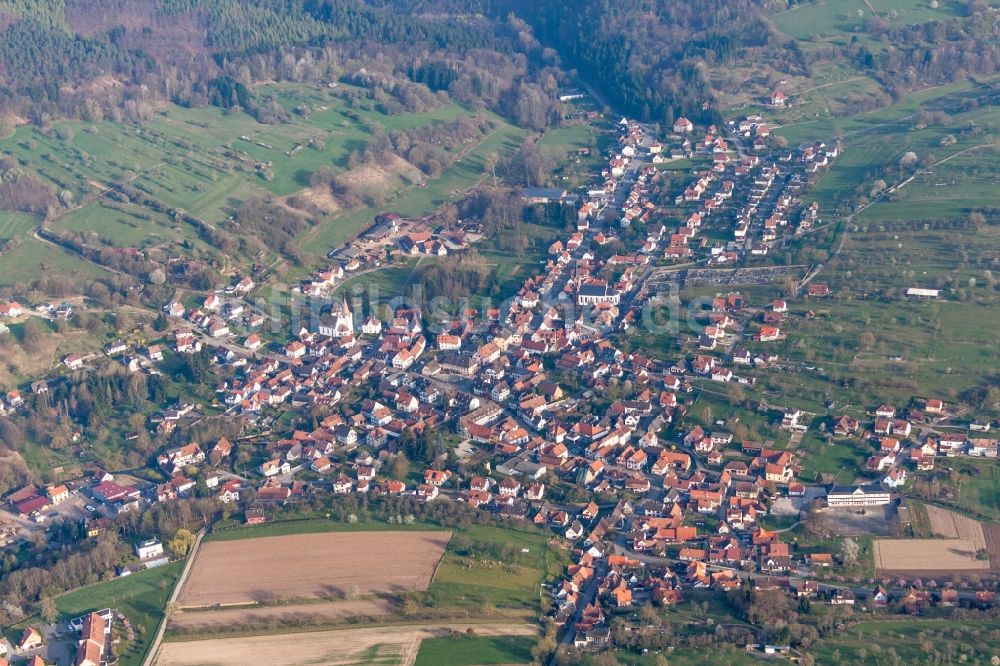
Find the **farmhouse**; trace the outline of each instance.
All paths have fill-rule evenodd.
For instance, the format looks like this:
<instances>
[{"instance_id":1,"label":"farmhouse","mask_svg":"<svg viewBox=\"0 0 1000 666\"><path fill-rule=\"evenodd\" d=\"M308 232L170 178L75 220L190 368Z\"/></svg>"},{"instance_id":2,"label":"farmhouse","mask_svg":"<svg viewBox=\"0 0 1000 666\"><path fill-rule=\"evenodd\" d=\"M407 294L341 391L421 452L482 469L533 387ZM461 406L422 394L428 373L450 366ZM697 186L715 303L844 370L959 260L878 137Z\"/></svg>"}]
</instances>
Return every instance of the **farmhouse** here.
<instances>
[{"instance_id":1,"label":"farmhouse","mask_svg":"<svg viewBox=\"0 0 1000 666\"><path fill-rule=\"evenodd\" d=\"M23 314L23 308L17 301L11 301L11 302L0 304L0 316L9 317L16 317Z\"/></svg>"}]
</instances>

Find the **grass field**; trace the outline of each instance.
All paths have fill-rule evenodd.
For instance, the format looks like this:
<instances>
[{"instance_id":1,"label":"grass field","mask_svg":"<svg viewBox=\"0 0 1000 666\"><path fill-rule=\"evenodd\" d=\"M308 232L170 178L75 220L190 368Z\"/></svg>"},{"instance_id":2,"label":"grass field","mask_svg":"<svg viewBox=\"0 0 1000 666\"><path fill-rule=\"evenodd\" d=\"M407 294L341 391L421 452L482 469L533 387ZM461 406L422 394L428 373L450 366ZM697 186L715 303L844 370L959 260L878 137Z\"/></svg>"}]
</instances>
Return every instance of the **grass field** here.
<instances>
[{"instance_id":1,"label":"grass field","mask_svg":"<svg viewBox=\"0 0 1000 666\"><path fill-rule=\"evenodd\" d=\"M474 666L494 664L523 664L532 662L531 649L537 640L533 637L521 636L511 636L471 637L463 636L455 638L430 638L422 641L414 663L415 666Z\"/></svg>"},{"instance_id":2,"label":"grass field","mask_svg":"<svg viewBox=\"0 0 1000 666\"><path fill-rule=\"evenodd\" d=\"M979 460L966 458L949 460L942 467L954 469L957 473L956 494L959 507L995 521L1000 520L1000 471L995 460Z\"/></svg>"},{"instance_id":3,"label":"grass field","mask_svg":"<svg viewBox=\"0 0 1000 666\"><path fill-rule=\"evenodd\" d=\"M1000 180L995 169L1000 153L997 148L986 148L968 152L933 168L919 173L914 180L889 200L883 200L865 211L860 219L862 223L880 223L904 220L963 219L974 209L995 205ZM942 157L954 152L952 148L941 149ZM994 136L1000 136L1000 127L993 125Z\"/></svg>"},{"instance_id":4,"label":"grass field","mask_svg":"<svg viewBox=\"0 0 1000 666\"><path fill-rule=\"evenodd\" d=\"M351 524L317 518L313 519L291 520L256 526L237 525L230 529L214 531L205 538L204 542L221 541L228 541L266 537L333 532L386 531L428 531L439 530L440 526L421 524L406 525L377 522Z\"/></svg>"},{"instance_id":5,"label":"grass field","mask_svg":"<svg viewBox=\"0 0 1000 666\"><path fill-rule=\"evenodd\" d=\"M64 250L34 238L27 231L15 232L14 230L24 228L23 221L9 223L6 213L0 213L0 225L14 233L19 233L20 243L16 248L0 256L0 287L11 287L30 284L33 280L49 274L55 274L80 280L108 275L107 272Z\"/></svg>"},{"instance_id":6,"label":"grass field","mask_svg":"<svg viewBox=\"0 0 1000 666\"><path fill-rule=\"evenodd\" d=\"M480 606L484 604L507 608L539 608L541 582L558 574L566 560L564 552L547 546L548 535L527 533L482 526L472 526L467 530L457 533L477 544L493 547L507 547L513 554L511 559L502 561L490 556L467 557L456 552L455 540L450 543L427 592L433 606Z\"/></svg>"},{"instance_id":7,"label":"grass field","mask_svg":"<svg viewBox=\"0 0 1000 666\"><path fill-rule=\"evenodd\" d=\"M56 605L61 614L68 617L76 617L88 611L111 607L124 614L132 624L136 633L136 640L130 644L126 639L120 648L121 662L124 666L136 665L141 663L156 631L173 587L183 568L184 563L179 561L171 564L125 577L79 589L57 598Z\"/></svg>"},{"instance_id":8,"label":"grass field","mask_svg":"<svg viewBox=\"0 0 1000 666\"><path fill-rule=\"evenodd\" d=\"M80 231L96 233L101 239L120 247L160 248L182 253L210 255L216 252L202 242L195 227L179 223L145 205L96 199L110 185L127 182L142 195L170 209L180 208L214 226L225 222L242 201L254 196L292 194L308 186L310 175L322 165L346 169L349 154L362 148L374 131L406 130L474 115L472 111L451 102L431 111L387 116L371 100L347 101L348 86L335 90L303 84L268 84L257 92L264 99L273 99L288 110L307 105L314 111L307 117L291 112L287 122L264 126L242 112L229 112L214 107L194 108L166 105L142 123L62 121L45 130L25 125L0 142L0 152L15 157L23 168L84 206L51 222L54 232ZM461 157L456 149L448 156L456 160L423 187L403 178L388 176L380 191L388 197L388 206L408 215L423 215L479 180L487 154L502 154L520 144L523 133L493 114L498 129ZM0 258L0 284L12 283L12 275L36 275L60 261L65 264L84 262L56 259L62 250L34 247L26 233L36 222L30 216L0 215L0 240L18 237L25 239L24 246ZM366 208L328 216L302 240L302 250L317 257L364 227L381 208ZM258 176L258 164L268 163L269 178ZM56 268L66 273L78 272L79 266L61 265Z\"/></svg>"},{"instance_id":9,"label":"grass field","mask_svg":"<svg viewBox=\"0 0 1000 666\"><path fill-rule=\"evenodd\" d=\"M828 444L809 433L803 438L799 448L799 456L803 466L802 477L808 480L827 478L824 474L832 476L843 470L852 471L859 468L864 463L865 455L869 450L860 445L846 441L836 440Z\"/></svg>"},{"instance_id":10,"label":"grass field","mask_svg":"<svg viewBox=\"0 0 1000 666\"><path fill-rule=\"evenodd\" d=\"M941 0L938 8L932 8L928 0L871 0L870 5L862 0L825 0L821 2L803 3L771 16L771 20L780 31L795 39L808 40L818 40L833 37L833 41L848 40L850 34L863 32L866 20L873 15L869 7L874 7L880 16L888 20L890 25L909 25L963 15L961 4L952 0Z\"/></svg>"},{"instance_id":11,"label":"grass field","mask_svg":"<svg viewBox=\"0 0 1000 666\"><path fill-rule=\"evenodd\" d=\"M891 105L874 112L846 117L836 117L824 111L817 119L810 113L800 122L788 122L775 131L794 145L810 140L843 138L843 151L830 170L820 177L810 196L820 202L824 210L833 210L880 166L896 162L907 152L915 152L919 160L931 156L942 159L976 146L995 143L1000 135L1000 115L994 113L996 106L985 103L971 110L964 110L964 104L976 99L984 100L991 81L980 84L962 81L916 92ZM936 202L928 208L898 206L901 216L918 209L923 219L942 213L960 211L966 214L971 207L986 205L991 201L990 190L994 175L982 162L990 163L992 152L988 149L978 153L967 153L941 166L943 173L925 174L907 185L898 195L899 203ZM916 127L912 116L919 110L946 112L947 118L944 124ZM890 210L897 202L878 203L863 219L880 220L895 216ZM974 132L962 132L971 125L979 128ZM950 145L942 145L950 136L956 141ZM975 176L970 179L957 174L970 175L975 170Z\"/></svg>"},{"instance_id":12,"label":"grass field","mask_svg":"<svg viewBox=\"0 0 1000 666\"><path fill-rule=\"evenodd\" d=\"M833 633L809 648L808 652L814 656L817 664L849 663L879 665L889 663L920 664L939 663L990 663L994 656L1000 655L1000 631L990 622L922 619L878 622L863 622Z\"/></svg>"},{"instance_id":13,"label":"grass field","mask_svg":"<svg viewBox=\"0 0 1000 666\"><path fill-rule=\"evenodd\" d=\"M789 325L789 339L772 346L772 350L799 365L779 374L771 372L763 374L761 388L778 387L786 394L808 402L813 410L824 411L827 400L836 400L836 412L855 410L881 402L905 403L915 395L938 395L954 401L965 389L988 381L1000 360L1000 350L988 343L989 332L1000 324L1000 313L988 300L911 302L897 295L889 298L869 299L836 297L807 304L817 313L815 320L798 319ZM886 267L872 260L870 269L853 268L853 279L857 280L862 269L876 272L871 281L890 280L899 287L928 284L900 268L897 277L878 277ZM877 244L858 241L858 258L867 255L876 256ZM866 331L874 335L874 343L869 348L861 343Z\"/></svg>"},{"instance_id":14,"label":"grass field","mask_svg":"<svg viewBox=\"0 0 1000 666\"><path fill-rule=\"evenodd\" d=\"M427 187L408 187L389 194L385 204L378 207L365 207L337 215L324 222L311 232L303 235L300 243L301 247L318 246L327 250L337 246L356 233L369 225L376 214L389 210L407 216L417 217L429 213L446 201L457 199L459 193L467 189L484 177L485 157L491 154L501 155L517 148L523 139L523 131L508 125L502 125L467 154L455 161L444 170L439 178L430 180Z\"/></svg>"}]
</instances>

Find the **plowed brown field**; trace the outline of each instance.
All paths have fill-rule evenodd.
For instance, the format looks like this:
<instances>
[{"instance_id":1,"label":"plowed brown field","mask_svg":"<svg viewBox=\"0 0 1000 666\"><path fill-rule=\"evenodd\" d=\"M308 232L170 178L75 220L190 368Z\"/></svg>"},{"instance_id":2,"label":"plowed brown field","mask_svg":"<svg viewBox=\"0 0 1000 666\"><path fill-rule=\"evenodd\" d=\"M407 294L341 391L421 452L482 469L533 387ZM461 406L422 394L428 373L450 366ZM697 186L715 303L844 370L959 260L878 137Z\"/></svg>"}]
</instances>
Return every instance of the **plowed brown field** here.
<instances>
[{"instance_id":1,"label":"plowed brown field","mask_svg":"<svg viewBox=\"0 0 1000 666\"><path fill-rule=\"evenodd\" d=\"M948 538L955 538L970 541L977 550L987 547L982 524L978 521L961 514L931 505L925 505L931 527L935 534Z\"/></svg>"},{"instance_id":2,"label":"plowed brown field","mask_svg":"<svg viewBox=\"0 0 1000 666\"><path fill-rule=\"evenodd\" d=\"M203 543L178 598L179 608L269 603L299 599L338 598L426 589L450 539L450 532L404 531L383 532L347 532L293 535Z\"/></svg>"},{"instance_id":3,"label":"plowed brown field","mask_svg":"<svg viewBox=\"0 0 1000 666\"><path fill-rule=\"evenodd\" d=\"M988 570L990 566L990 561L976 559L976 547L971 541L960 539L877 539L874 544L875 566L881 572L908 571L948 572L957 571Z\"/></svg>"}]
</instances>

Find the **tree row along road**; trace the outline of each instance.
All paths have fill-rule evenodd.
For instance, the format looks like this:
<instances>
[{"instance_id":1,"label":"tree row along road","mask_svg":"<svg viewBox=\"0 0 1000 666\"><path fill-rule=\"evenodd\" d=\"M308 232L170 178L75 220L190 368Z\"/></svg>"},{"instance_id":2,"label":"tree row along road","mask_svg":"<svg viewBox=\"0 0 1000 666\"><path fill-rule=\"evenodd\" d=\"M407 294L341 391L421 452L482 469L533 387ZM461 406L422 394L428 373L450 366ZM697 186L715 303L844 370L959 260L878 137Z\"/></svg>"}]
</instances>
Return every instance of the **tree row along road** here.
<instances>
[{"instance_id":1,"label":"tree row along road","mask_svg":"<svg viewBox=\"0 0 1000 666\"><path fill-rule=\"evenodd\" d=\"M207 531L203 529L199 533L187 557L184 568L173 589L163 617L160 621L157 631L143 661L141 666L151 666L155 663L155 659L167 625L170 619L171 613L176 604L178 597L195 560L198 550Z\"/></svg>"}]
</instances>

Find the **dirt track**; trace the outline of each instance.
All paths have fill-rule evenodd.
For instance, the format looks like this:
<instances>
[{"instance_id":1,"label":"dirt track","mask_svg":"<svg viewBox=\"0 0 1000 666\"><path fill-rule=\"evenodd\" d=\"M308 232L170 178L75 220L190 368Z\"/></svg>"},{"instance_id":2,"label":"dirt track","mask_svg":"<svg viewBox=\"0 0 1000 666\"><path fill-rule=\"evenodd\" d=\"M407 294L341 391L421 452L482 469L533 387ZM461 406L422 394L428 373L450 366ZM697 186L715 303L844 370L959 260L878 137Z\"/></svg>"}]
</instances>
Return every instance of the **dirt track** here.
<instances>
[{"instance_id":1,"label":"dirt track","mask_svg":"<svg viewBox=\"0 0 1000 666\"><path fill-rule=\"evenodd\" d=\"M396 626L261 636L163 643L160 650L156 666L243 666L247 664L280 664L284 666L302 666L320 664L332 666L344 666L351 664L394 661L404 666L409 666L414 662L420 642L425 638L447 635L451 631L465 632L471 625L477 635L533 635L537 633L536 627L528 624L496 624L478 625L448 623L410 626Z\"/></svg>"},{"instance_id":2,"label":"dirt track","mask_svg":"<svg viewBox=\"0 0 1000 666\"><path fill-rule=\"evenodd\" d=\"M293 535L229 541L204 541L178 599L179 608L278 602L299 599L334 598L426 589L450 538L450 532L390 531L386 532L347 532Z\"/></svg>"}]
</instances>

